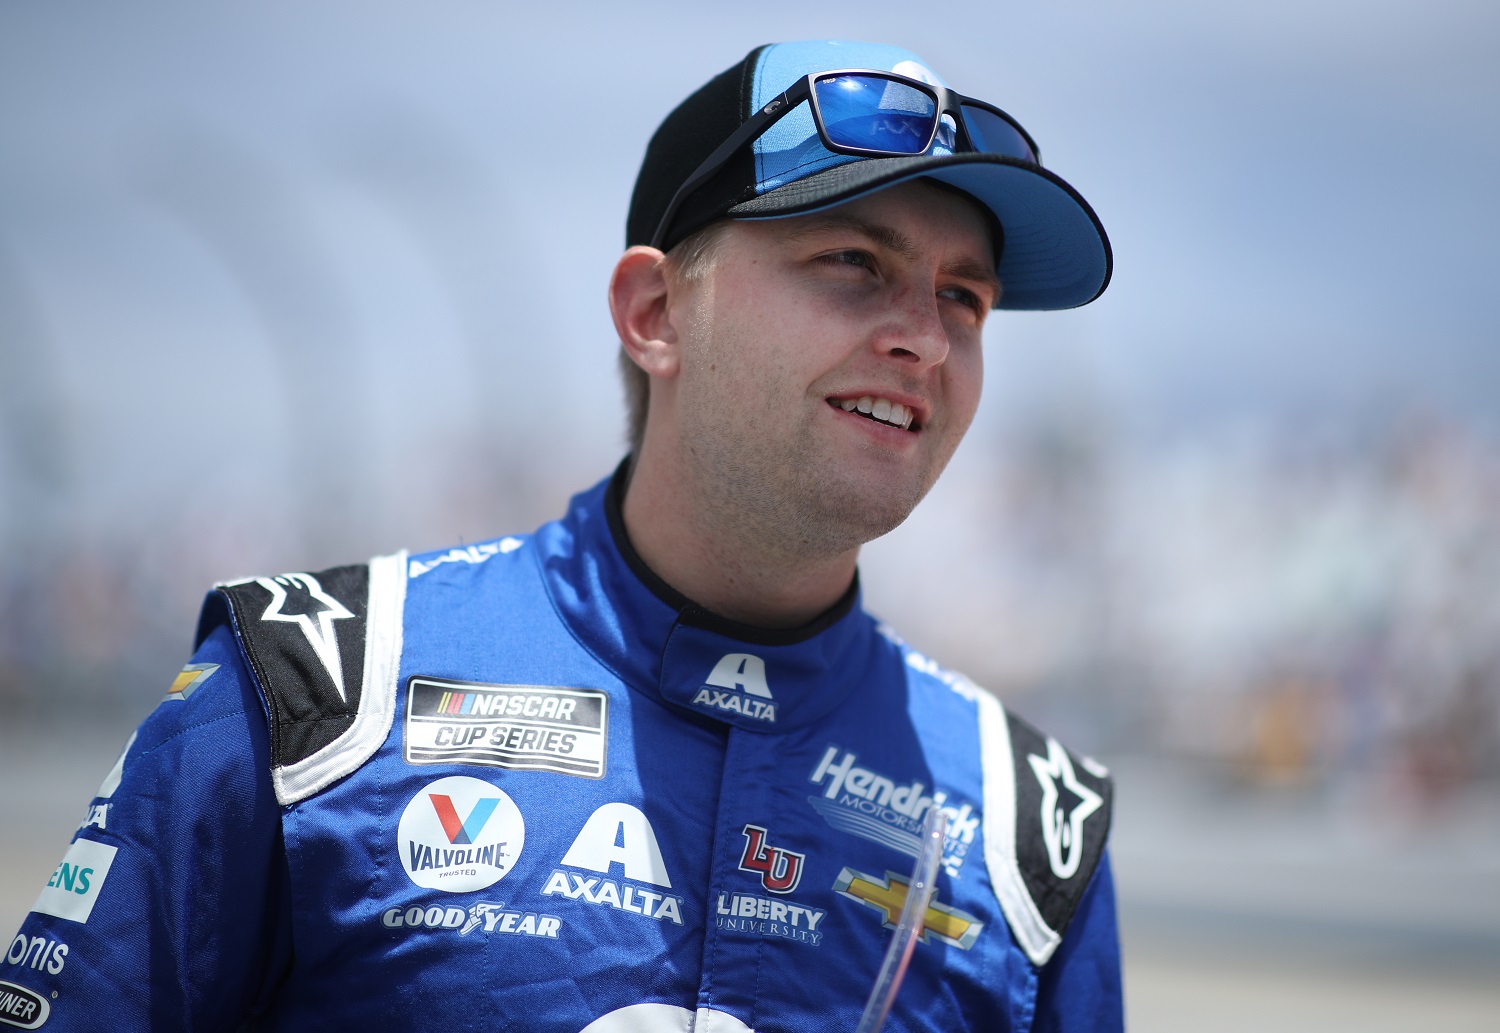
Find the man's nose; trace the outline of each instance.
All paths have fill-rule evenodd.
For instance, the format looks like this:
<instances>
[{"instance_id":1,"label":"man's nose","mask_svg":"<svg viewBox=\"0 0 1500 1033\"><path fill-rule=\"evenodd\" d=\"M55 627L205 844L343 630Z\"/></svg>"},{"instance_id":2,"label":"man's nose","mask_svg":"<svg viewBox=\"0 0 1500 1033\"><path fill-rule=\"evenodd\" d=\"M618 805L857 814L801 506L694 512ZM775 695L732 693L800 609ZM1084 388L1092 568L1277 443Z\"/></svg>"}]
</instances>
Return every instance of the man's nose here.
<instances>
[{"instance_id":1,"label":"man's nose","mask_svg":"<svg viewBox=\"0 0 1500 1033\"><path fill-rule=\"evenodd\" d=\"M937 297L929 290L912 289L903 292L895 301L889 318L876 335L875 342L877 349L916 368L923 369L941 364L946 359L950 346L949 335L942 319Z\"/></svg>"}]
</instances>

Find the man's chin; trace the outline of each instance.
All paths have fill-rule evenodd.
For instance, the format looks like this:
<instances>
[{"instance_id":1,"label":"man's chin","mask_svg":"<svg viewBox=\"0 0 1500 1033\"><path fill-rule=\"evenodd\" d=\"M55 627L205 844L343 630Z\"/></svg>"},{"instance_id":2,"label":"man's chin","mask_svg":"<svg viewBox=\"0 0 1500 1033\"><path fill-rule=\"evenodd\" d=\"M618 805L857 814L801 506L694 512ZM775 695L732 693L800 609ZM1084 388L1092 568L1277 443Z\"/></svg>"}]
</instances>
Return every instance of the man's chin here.
<instances>
[{"instance_id":1,"label":"man's chin","mask_svg":"<svg viewBox=\"0 0 1500 1033\"><path fill-rule=\"evenodd\" d=\"M840 491L837 485L830 485L828 490L820 494L817 521L825 530L829 551L841 551L860 546L890 533L907 519L927 491L889 485L876 485L873 491L867 486L847 487Z\"/></svg>"}]
</instances>

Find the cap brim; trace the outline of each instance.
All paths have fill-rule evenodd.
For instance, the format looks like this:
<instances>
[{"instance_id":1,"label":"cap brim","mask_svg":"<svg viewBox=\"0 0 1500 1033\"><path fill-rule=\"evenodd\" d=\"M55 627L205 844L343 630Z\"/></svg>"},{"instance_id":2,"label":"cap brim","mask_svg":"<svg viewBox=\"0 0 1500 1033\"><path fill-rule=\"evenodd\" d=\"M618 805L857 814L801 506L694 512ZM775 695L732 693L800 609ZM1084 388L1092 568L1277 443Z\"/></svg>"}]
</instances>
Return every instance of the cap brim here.
<instances>
[{"instance_id":1,"label":"cap brim","mask_svg":"<svg viewBox=\"0 0 1500 1033\"><path fill-rule=\"evenodd\" d=\"M1097 298L1105 290L1112 273L1112 250L1102 224L1088 203L1060 177L1031 162L990 154L968 152L957 154L863 159L802 178L731 207L726 214L733 219L776 218L818 211L902 182L922 177L934 179L966 192L991 210L1002 227L1004 239L997 271L1002 287L1001 309L1052 310L1079 307Z\"/></svg>"}]
</instances>

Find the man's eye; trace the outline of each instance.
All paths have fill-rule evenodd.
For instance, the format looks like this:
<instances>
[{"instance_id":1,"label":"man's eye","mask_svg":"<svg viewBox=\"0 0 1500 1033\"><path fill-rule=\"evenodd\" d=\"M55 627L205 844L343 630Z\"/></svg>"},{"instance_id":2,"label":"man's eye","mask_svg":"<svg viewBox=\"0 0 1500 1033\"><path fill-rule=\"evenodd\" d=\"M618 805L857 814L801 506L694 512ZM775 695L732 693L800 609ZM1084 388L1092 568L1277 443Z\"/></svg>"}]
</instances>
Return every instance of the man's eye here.
<instances>
[{"instance_id":1,"label":"man's eye","mask_svg":"<svg viewBox=\"0 0 1500 1033\"><path fill-rule=\"evenodd\" d=\"M978 312L984 311L985 307L978 295L968 289L960 287L949 287L939 292L941 296L945 296L962 304Z\"/></svg>"},{"instance_id":2,"label":"man's eye","mask_svg":"<svg viewBox=\"0 0 1500 1033\"><path fill-rule=\"evenodd\" d=\"M871 257L868 253L857 250L847 250L833 253L825 257L834 263L862 268L873 265Z\"/></svg>"}]
</instances>

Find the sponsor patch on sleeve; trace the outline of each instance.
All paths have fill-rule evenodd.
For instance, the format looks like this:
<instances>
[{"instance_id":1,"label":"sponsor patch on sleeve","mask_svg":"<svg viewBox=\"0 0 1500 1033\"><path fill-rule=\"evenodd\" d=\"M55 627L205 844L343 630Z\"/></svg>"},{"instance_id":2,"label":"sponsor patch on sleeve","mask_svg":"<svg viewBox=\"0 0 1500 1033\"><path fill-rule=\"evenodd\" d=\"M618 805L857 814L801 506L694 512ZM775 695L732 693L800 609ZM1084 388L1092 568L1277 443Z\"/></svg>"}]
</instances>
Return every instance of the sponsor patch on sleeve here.
<instances>
[{"instance_id":1,"label":"sponsor patch on sleeve","mask_svg":"<svg viewBox=\"0 0 1500 1033\"><path fill-rule=\"evenodd\" d=\"M0 981L0 1025L27 1030L39 1029L46 1021L50 1011L50 1004L42 995L31 989L6 981Z\"/></svg>"},{"instance_id":2,"label":"sponsor patch on sleeve","mask_svg":"<svg viewBox=\"0 0 1500 1033\"><path fill-rule=\"evenodd\" d=\"M543 771L593 778L604 776L607 747L607 695L604 691L550 686L482 684L415 676L409 679L404 734L404 758L412 764L468 763L518 770Z\"/></svg>"},{"instance_id":3,"label":"sponsor patch on sleeve","mask_svg":"<svg viewBox=\"0 0 1500 1033\"><path fill-rule=\"evenodd\" d=\"M81 838L74 841L32 907L32 911L80 923L87 923L119 848L91 840Z\"/></svg>"}]
</instances>

